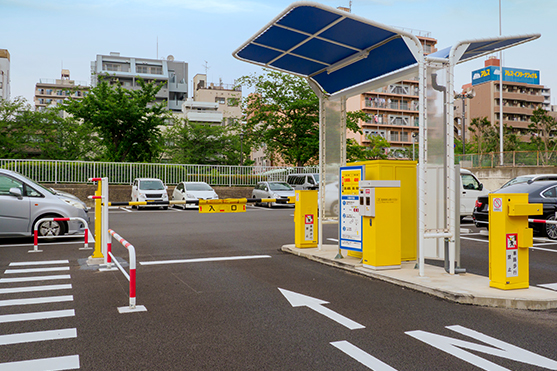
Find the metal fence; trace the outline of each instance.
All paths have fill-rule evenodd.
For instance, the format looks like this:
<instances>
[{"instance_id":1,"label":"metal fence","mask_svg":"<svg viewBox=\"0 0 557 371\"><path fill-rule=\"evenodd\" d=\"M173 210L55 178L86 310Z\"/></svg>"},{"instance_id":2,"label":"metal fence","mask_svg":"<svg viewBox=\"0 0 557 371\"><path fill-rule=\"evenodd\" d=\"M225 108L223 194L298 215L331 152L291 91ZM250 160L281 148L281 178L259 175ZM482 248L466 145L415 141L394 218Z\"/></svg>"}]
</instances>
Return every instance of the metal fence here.
<instances>
[{"instance_id":1,"label":"metal fence","mask_svg":"<svg viewBox=\"0 0 557 371\"><path fill-rule=\"evenodd\" d=\"M108 177L110 184L132 184L134 178L158 178L169 185L174 185L182 181L202 181L214 186L252 186L261 181L271 180L284 181L289 173L309 173L318 172L318 166L302 167L248 166L203 165L175 164L119 163L49 160L30 160L0 159L0 168L16 171L38 182L45 183L87 183L89 178L98 177Z\"/></svg>"},{"instance_id":2,"label":"metal fence","mask_svg":"<svg viewBox=\"0 0 557 371\"><path fill-rule=\"evenodd\" d=\"M496 152L484 154L471 154L461 155L455 154L455 161L463 167L483 168L487 167L491 168L496 167L510 167L533 166L557 166L557 153L554 151L514 151L510 152L503 152L503 164L501 165L500 156L501 152Z\"/></svg>"}]
</instances>

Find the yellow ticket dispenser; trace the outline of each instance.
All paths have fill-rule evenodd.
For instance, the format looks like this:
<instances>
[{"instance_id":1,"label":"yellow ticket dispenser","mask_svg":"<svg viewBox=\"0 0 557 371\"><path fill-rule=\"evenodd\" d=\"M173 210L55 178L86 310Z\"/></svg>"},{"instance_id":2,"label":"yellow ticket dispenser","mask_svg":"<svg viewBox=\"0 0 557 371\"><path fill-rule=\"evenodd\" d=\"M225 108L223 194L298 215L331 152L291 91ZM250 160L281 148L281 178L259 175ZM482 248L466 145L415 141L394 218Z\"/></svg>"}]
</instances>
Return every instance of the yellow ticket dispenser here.
<instances>
[{"instance_id":1,"label":"yellow ticket dispenser","mask_svg":"<svg viewBox=\"0 0 557 371\"><path fill-rule=\"evenodd\" d=\"M543 204L528 204L528 194L503 194L491 193L489 197L489 271L490 287L498 288L503 290L529 288L529 248L533 246L533 230L528 227L528 215L543 215Z\"/></svg>"},{"instance_id":2,"label":"yellow ticket dispenser","mask_svg":"<svg viewBox=\"0 0 557 371\"><path fill-rule=\"evenodd\" d=\"M401 268L401 194L400 181L359 181L359 210L362 217L363 267L379 270Z\"/></svg>"},{"instance_id":3,"label":"yellow ticket dispenser","mask_svg":"<svg viewBox=\"0 0 557 371\"><path fill-rule=\"evenodd\" d=\"M415 261L417 258L418 236L418 201L417 162L413 161L399 160L374 160L368 161L349 163L346 165L362 165L365 170L361 180L399 180L401 189L401 207L402 213L400 221L401 225L404 230L402 237L402 253L401 257L402 261Z\"/></svg>"},{"instance_id":4,"label":"yellow ticket dispenser","mask_svg":"<svg viewBox=\"0 0 557 371\"><path fill-rule=\"evenodd\" d=\"M295 247L300 248L314 248L318 246L318 190L295 190L295 210L294 214L295 230Z\"/></svg>"}]
</instances>

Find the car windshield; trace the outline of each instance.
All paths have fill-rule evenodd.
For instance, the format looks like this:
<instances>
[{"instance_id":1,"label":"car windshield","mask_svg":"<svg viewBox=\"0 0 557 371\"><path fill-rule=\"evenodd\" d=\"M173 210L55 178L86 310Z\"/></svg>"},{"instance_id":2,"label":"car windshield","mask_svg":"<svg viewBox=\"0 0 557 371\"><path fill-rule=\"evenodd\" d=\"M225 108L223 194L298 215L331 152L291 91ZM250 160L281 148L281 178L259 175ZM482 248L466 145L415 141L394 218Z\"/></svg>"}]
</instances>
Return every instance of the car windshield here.
<instances>
[{"instance_id":1,"label":"car windshield","mask_svg":"<svg viewBox=\"0 0 557 371\"><path fill-rule=\"evenodd\" d=\"M190 191L211 191L213 190L208 184L204 183L190 183L192 184L187 184L185 185L187 190Z\"/></svg>"},{"instance_id":2,"label":"car windshield","mask_svg":"<svg viewBox=\"0 0 557 371\"><path fill-rule=\"evenodd\" d=\"M519 176L509 181L502 186L505 187L506 187L513 184L521 183L529 181L529 180L535 178L532 176Z\"/></svg>"},{"instance_id":3,"label":"car windshield","mask_svg":"<svg viewBox=\"0 0 557 371\"><path fill-rule=\"evenodd\" d=\"M159 180L142 180L139 185L139 189L144 190L164 190L164 184Z\"/></svg>"},{"instance_id":4,"label":"car windshield","mask_svg":"<svg viewBox=\"0 0 557 371\"><path fill-rule=\"evenodd\" d=\"M282 182L278 183L269 183L269 186L272 191L290 191L294 189L288 184L283 182Z\"/></svg>"}]
</instances>

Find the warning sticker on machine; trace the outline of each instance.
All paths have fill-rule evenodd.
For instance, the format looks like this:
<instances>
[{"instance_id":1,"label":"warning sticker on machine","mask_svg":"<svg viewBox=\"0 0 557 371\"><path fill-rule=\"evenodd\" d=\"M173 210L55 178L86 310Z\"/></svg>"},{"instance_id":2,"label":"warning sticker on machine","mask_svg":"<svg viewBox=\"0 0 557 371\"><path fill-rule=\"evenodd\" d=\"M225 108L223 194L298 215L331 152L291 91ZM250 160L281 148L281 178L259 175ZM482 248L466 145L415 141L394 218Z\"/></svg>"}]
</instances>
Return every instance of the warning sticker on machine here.
<instances>
[{"instance_id":1,"label":"warning sticker on machine","mask_svg":"<svg viewBox=\"0 0 557 371\"><path fill-rule=\"evenodd\" d=\"M518 237L516 233L512 234L506 234L506 277L518 277L518 248L517 237Z\"/></svg>"},{"instance_id":2,"label":"warning sticker on machine","mask_svg":"<svg viewBox=\"0 0 557 371\"><path fill-rule=\"evenodd\" d=\"M502 203L502 198L493 198L493 211L496 212L502 212L502 207L503 201Z\"/></svg>"}]
</instances>

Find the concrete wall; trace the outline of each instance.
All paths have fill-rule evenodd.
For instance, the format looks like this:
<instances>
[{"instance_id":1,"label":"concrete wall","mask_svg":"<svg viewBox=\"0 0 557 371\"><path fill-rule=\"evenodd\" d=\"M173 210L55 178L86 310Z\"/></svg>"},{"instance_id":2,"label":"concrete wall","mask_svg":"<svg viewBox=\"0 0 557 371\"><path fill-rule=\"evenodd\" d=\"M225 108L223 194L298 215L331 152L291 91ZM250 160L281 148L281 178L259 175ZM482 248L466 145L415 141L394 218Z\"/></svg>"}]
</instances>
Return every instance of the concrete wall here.
<instances>
[{"instance_id":1,"label":"concrete wall","mask_svg":"<svg viewBox=\"0 0 557 371\"><path fill-rule=\"evenodd\" d=\"M483 184L485 188L491 191L496 190L509 180L521 175L536 174L557 174L557 167L503 167L499 168L466 168L474 173Z\"/></svg>"},{"instance_id":2,"label":"concrete wall","mask_svg":"<svg viewBox=\"0 0 557 371\"><path fill-rule=\"evenodd\" d=\"M74 195L85 202L90 208L95 203L87 197L90 195L94 195L97 187L90 184L44 184L44 186L69 193ZM251 198L253 187L213 187L220 198ZM120 202L131 201L131 185L109 185L109 198L111 202ZM174 186L169 186L168 188L169 200L171 198Z\"/></svg>"}]
</instances>

